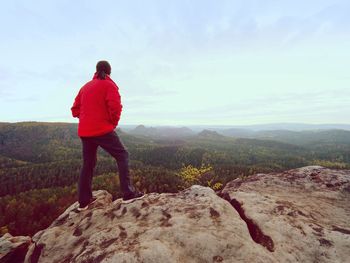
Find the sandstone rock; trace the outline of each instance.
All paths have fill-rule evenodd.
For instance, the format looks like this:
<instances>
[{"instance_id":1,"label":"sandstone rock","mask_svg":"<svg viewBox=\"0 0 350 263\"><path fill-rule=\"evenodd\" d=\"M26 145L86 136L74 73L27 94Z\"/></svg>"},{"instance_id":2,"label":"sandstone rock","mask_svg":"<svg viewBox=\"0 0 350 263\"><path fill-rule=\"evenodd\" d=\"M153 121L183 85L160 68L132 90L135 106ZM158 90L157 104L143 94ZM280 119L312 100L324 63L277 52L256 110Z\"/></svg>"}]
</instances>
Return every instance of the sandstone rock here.
<instances>
[{"instance_id":1,"label":"sandstone rock","mask_svg":"<svg viewBox=\"0 0 350 263\"><path fill-rule=\"evenodd\" d=\"M123 204L120 199L112 202L111 195L104 191L93 192L98 199L89 210L78 213L76 209L78 204L71 205L48 229L38 232L33 238L34 243L27 254L26 262L147 262L153 263L163 262L275 262L274 255L263 246L253 241L244 222L228 202L217 196L210 188L194 186L177 194L148 194L144 199L135 201L129 204Z\"/></svg>"},{"instance_id":2,"label":"sandstone rock","mask_svg":"<svg viewBox=\"0 0 350 263\"><path fill-rule=\"evenodd\" d=\"M229 262L349 262L350 254L350 170L332 170L317 166L310 166L281 173L259 174L243 179L237 179L227 184L218 196L210 188L195 186L176 194L149 194L141 200L136 200L129 204L123 204L120 199L113 202L110 194L105 191L95 191L93 195L98 198L87 211L77 212L78 202L72 205L46 229L34 235L24 262L118 262L149 262L153 263L162 262ZM8 240L9 235L0 240Z\"/></svg>"},{"instance_id":3,"label":"sandstone rock","mask_svg":"<svg viewBox=\"0 0 350 263\"><path fill-rule=\"evenodd\" d=\"M279 262L350 262L350 171L328 169L318 166L310 166L298 169L290 170L280 174L259 174L243 179L237 179L226 185L221 194L225 198L238 210L251 230L252 236L271 250L274 258ZM272 240L267 239L262 235L268 236ZM273 246L268 243L273 241Z\"/></svg>"},{"instance_id":4,"label":"sandstone rock","mask_svg":"<svg viewBox=\"0 0 350 263\"><path fill-rule=\"evenodd\" d=\"M13 236L8 233L0 237L0 262L4 263L6 262L10 263L17 262L23 262L24 259L28 249L28 247L31 243L31 238L27 236Z\"/></svg>"}]
</instances>

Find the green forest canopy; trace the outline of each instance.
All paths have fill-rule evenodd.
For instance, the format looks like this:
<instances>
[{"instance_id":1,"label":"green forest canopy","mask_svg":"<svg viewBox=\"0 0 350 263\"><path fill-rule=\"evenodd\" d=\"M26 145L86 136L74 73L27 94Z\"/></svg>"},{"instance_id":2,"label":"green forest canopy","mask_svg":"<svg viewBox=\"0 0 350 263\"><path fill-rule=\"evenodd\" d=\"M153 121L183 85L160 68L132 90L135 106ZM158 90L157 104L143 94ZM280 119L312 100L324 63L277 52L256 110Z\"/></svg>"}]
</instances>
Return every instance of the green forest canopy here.
<instances>
[{"instance_id":1,"label":"green forest canopy","mask_svg":"<svg viewBox=\"0 0 350 263\"><path fill-rule=\"evenodd\" d=\"M309 132L288 132L274 131L255 133L254 137L248 138L229 137L213 132L205 132L172 138L162 136L158 132L155 136L132 135L119 130L118 133L130 152L131 161L130 165L135 185L141 190L147 192L175 192L185 188L192 184L201 184L219 190L225 183L238 177L248 176L253 173L279 171L309 165L321 165L334 168L350 168L350 132L341 130ZM79 176L81 164L81 148L80 141L76 133L77 125L66 123L44 123L29 122L25 123L0 123L0 235L9 232L15 235L31 235L46 227L71 204L76 201L76 183ZM106 189L116 198L120 197L119 182L116 173L116 162L100 149L94 180L94 189Z\"/></svg>"}]
</instances>

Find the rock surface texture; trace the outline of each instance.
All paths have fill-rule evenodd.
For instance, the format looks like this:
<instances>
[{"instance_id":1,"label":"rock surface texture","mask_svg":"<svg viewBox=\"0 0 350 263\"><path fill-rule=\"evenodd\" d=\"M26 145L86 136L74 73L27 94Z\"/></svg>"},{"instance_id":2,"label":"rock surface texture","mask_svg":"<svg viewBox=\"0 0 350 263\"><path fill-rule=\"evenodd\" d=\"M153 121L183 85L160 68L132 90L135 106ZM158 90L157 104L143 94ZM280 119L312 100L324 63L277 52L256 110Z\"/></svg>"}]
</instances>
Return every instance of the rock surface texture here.
<instances>
[{"instance_id":1,"label":"rock surface texture","mask_svg":"<svg viewBox=\"0 0 350 263\"><path fill-rule=\"evenodd\" d=\"M36 234L33 238L34 244L30 247L26 262L142 262L146 263L165 262L231 262L235 260L243 262L270 262L274 260L274 256L264 247L253 241L246 226L235 209L225 200L217 196L214 191L209 188L194 186L178 194L149 194L144 198L128 204L123 204L120 199L113 202L110 194L104 191L93 192L97 199L90 210L76 213L77 203L68 208L49 228Z\"/></svg>"},{"instance_id":2,"label":"rock surface texture","mask_svg":"<svg viewBox=\"0 0 350 263\"><path fill-rule=\"evenodd\" d=\"M350 262L350 171L332 170L317 166L310 166L275 174L258 174L243 180L237 179L227 184L220 196L226 198L234 206L246 222L254 239L269 249L277 262Z\"/></svg>"},{"instance_id":3,"label":"rock surface texture","mask_svg":"<svg viewBox=\"0 0 350 263\"><path fill-rule=\"evenodd\" d=\"M46 229L33 236L24 262L142 262L146 263L169 262L250 262L349 262L350 254L350 171L342 171L326 169L318 166L310 166L281 173L267 174L259 174L243 179L237 179L229 183L219 195L209 188L199 186L195 186L176 194L148 194L142 199L124 205L120 199L113 202L110 194L105 191L93 192L97 199L87 211L77 212L77 203L72 205Z\"/></svg>"},{"instance_id":4,"label":"rock surface texture","mask_svg":"<svg viewBox=\"0 0 350 263\"><path fill-rule=\"evenodd\" d=\"M28 236L13 236L7 233L8 234L6 234L0 238L0 262L8 263L17 262L23 262L24 259L28 249L28 247L31 243L31 238Z\"/></svg>"}]
</instances>

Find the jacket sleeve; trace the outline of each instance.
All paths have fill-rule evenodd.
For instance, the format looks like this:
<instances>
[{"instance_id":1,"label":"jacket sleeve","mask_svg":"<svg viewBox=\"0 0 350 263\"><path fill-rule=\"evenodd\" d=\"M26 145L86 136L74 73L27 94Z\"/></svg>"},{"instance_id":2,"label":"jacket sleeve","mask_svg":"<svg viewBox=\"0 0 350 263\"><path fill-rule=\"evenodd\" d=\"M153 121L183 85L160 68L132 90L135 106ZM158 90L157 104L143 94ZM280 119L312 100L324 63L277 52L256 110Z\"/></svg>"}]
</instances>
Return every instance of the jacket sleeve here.
<instances>
[{"instance_id":1,"label":"jacket sleeve","mask_svg":"<svg viewBox=\"0 0 350 263\"><path fill-rule=\"evenodd\" d=\"M119 93L119 89L117 85L109 85L107 91L106 99L107 107L111 123L116 126L117 126L120 119L120 117L122 110L121 97Z\"/></svg>"},{"instance_id":2,"label":"jacket sleeve","mask_svg":"<svg viewBox=\"0 0 350 263\"><path fill-rule=\"evenodd\" d=\"M80 114L81 97L81 89L75 99L73 106L71 108L72 116L75 117L79 118Z\"/></svg>"}]
</instances>

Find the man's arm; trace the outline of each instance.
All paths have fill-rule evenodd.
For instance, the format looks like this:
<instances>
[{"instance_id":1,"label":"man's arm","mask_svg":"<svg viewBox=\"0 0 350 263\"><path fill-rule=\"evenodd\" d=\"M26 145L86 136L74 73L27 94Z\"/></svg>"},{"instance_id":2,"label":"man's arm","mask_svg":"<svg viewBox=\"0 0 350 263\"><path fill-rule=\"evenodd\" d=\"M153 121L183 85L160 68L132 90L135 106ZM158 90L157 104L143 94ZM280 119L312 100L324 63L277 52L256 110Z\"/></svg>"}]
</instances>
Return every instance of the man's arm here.
<instances>
[{"instance_id":1,"label":"man's arm","mask_svg":"<svg viewBox=\"0 0 350 263\"><path fill-rule=\"evenodd\" d=\"M72 116L75 117L79 118L80 113L81 97L81 89L75 99L73 106L71 108Z\"/></svg>"},{"instance_id":2,"label":"man's arm","mask_svg":"<svg viewBox=\"0 0 350 263\"><path fill-rule=\"evenodd\" d=\"M109 114L110 120L113 125L117 126L119 121L122 110L121 97L118 91L119 89L117 85L109 85L107 91L106 101Z\"/></svg>"}]
</instances>

